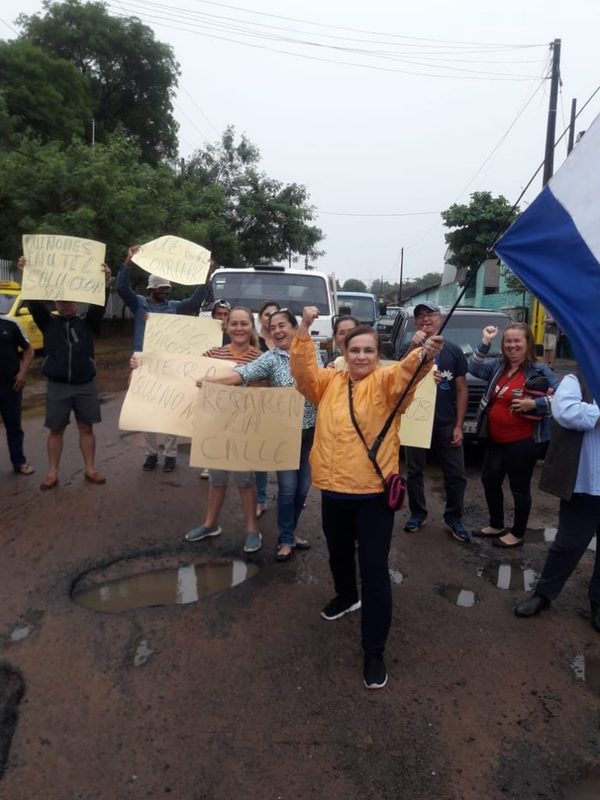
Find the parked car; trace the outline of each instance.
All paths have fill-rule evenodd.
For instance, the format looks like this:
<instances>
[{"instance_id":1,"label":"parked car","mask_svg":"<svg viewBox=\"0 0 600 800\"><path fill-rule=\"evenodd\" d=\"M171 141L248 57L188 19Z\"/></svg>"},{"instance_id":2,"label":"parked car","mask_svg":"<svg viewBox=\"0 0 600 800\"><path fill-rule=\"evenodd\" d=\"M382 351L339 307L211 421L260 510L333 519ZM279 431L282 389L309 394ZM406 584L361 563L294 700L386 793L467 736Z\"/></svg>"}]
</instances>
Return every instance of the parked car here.
<instances>
[{"instance_id":1,"label":"parked car","mask_svg":"<svg viewBox=\"0 0 600 800\"><path fill-rule=\"evenodd\" d=\"M332 350L332 321L337 312L335 297L335 282L334 277L321 272L289 269L278 266L259 266L239 269L219 268L211 275L209 296L205 305L206 309L210 307L213 300L224 299L232 305L242 305L251 309L255 315L266 300L276 301L283 308L287 308L300 320L304 306L311 305L317 306L320 314L311 327L310 332L325 356Z\"/></svg>"},{"instance_id":2,"label":"parked car","mask_svg":"<svg viewBox=\"0 0 600 800\"><path fill-rule=\"evenodd\" d=\"M19 283L12 281L0 281L0 315L4 316L16 322L20 325L35 351L43 349L43 337L41 332L33 320L27 304L27 300L22 299L20 294L21 290Z\"/></svg>"},{"instance_id":3,"label":"parked car","mask_svg":"<svg viewBox=\"0 0 600 800\"><path fill-rule=\"evenodd\" d=\"M484 327L491 325L498 327L501 332L514 320L505 312L471 307L458 307L453 313L443 333L444 338L458 345L468 358L481 342L481 334ZM383 344L383 357L397 360L404 347L411 339L415 331L413 307L401 308L394 321L389 342ZM467 373L468 403L464 426L465 440L476 440L476 413L487 383ZM501 337L497 336L492 342L492 348L486 358L499 357Z\"/></svg>"},{"instance_id":4,"label":"parked car","mask_svg":"<svg viewBox=\"0 0 600 800\"><path fill-rule=\"evenodd\" d=\"M375 327L379 336L382 345L390 341L391 334L394 322L395 319L402 307L390 305L386 307L386 313L378 319Z\"/></svg>"},{"instance_id":5,"label":"parked car","mask_svg":"<svg viewBox=\"0 0 600 800\"><path fill-rule=\"evenodd\" d=\"M378 314L377 302L375 296L369 293L337 291L338 309L341 315L349 314L355 317L363 324L374 327Z\"/></svg>"}]
</instances>

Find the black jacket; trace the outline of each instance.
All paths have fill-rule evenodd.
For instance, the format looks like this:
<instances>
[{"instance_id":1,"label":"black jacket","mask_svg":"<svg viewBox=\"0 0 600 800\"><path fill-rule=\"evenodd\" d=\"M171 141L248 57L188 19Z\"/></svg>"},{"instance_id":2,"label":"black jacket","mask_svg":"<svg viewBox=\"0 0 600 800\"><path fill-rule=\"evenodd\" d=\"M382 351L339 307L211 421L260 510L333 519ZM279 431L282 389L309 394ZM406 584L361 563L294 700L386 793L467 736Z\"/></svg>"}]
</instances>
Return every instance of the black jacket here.
<instances>
[{"instance_id":1,"label":"black jacket","mask_svg":"<svg viewBox=\"0 0 600 800\"><path fill-rule=\"evenodd\" d=\"M90 305L89 309L85 314L69 317L53 314L44 302L29 300L28 305L35 322L42 332L44 339L44 350L43 373L50 380L77 385L89 382L96 376L95 356L93 335L99 331L100 323L105 311L105 306Z\"/></svg>"}]
</instances>

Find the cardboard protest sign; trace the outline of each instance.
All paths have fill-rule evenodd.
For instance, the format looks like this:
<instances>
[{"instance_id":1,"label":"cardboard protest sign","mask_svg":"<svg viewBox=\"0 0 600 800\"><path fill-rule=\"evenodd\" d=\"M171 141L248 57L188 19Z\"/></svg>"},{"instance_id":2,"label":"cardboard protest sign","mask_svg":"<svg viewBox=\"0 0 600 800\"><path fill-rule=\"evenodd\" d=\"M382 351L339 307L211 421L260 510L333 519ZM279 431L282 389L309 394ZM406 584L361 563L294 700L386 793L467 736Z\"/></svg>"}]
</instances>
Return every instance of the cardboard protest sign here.
<instances>
[{"instance_id":1,"label":"cardboard protest sign","mask_svg":"<svg viewBox=\"0 0 600 800\"><path fill-rule=\"evenodd\" d=\"M161 433L191 437L193 432L193 418L201 389L196 388L196 380L205 376L218 377L229 373L234 366L233 362L199 356L146 352L136 355L141 365L132 372L130 384L121 410L119 429Z\"/></svg>"},{"instance_id":2,"label":"cardboard protest sign","mask_svg":"<svg viewBox=\"0 0 600 800\"><path fill-rule=\"evenodd\" d=\"M399 431L400 440L402 445L430 449L435 408L437 387L433 378L434 367L423 380L418 384L412 402L402 416Z\"/></svg>"},{"instance_id":3,"label":"cardboard protest sign","mask_svg":"<svg viewBox=\"0 0 600 800\"><path fill-rule=\"evenodd\" d=\"M213 347L220 346L222 342L222 331L221 322L210 317L193 317L185 315L169 314L154 314L150 313L146 321L143 346L144 352L156 352L191 355L198 356Z\"/></svg>"},{"instance_id":4,"label":"cardboard protest sign","mask_svg":"<svg viewBox=\"0 0 600 800\"><path fill-rule=\"evenodd\" d=\"M199 245L176 236L166 235L141 246L139 250L133 257L133 262L149 273L154 274L173 282L186 285L204 284L210 267L211 252Z\"/></svg>"},{"instance_id":5,"label":"cardboard protest sign","mask_svg":"<svg viewBox=\"0 0 600 800\"><path fill-rule=\"evenodd\" d=\"M205 383L200 390L200 398L196 406L190 460L190 465L194 466L235 471L271 471L299 469L301 438L304 400L294 388L244 388Z\"/></svg>"},{"instance_id":6,"label":"cardboard protest sign","mask_svg":"<svg viewBox=\"0 0 600 800\"><path fill-rule=\"evenodd\" d=\"M61 300L88 303L104 306L106 281L102 265L105 260L106 244L76 237L38 234L40 235L23 235L23 253L26 259L26 266L23 272L22 293L23 298L38 300Z\"/></svg>"}]
</instances>

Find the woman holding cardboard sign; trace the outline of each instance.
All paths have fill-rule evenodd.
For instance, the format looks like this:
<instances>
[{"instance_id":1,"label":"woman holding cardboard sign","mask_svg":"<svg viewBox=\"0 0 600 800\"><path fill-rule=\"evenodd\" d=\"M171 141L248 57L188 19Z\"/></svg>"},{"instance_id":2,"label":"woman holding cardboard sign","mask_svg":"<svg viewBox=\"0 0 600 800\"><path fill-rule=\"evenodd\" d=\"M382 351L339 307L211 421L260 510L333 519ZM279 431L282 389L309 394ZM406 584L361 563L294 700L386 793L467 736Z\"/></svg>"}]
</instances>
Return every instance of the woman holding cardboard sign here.
<instances>
[{"instance_id":1,"label":"woman holding cardboard sign","mask_svg":"<svg viewBox=\"0 0 600 800\"><path fill-rule=\"evenodd\" d=\"M411 402L417 384L430 370L431 361L441 349L444 340L439 336L432 336L400 362L379 369L380 345L378 334L368 326L357 326L347 334L345 341L347 370L320 369L315 357L309 329L318 315L317 307L308 307L303 310L302 322L291 348L291 368L298 389L308 401L319 405L314 444L310 459L314 486L322 490L322 524L327 542L336 595L322 610L321 615L327 620L334 620L361 607L356 580L355 551L358 555L362 592L362 642L364 653L364 683L367 688L382 688L388 680L383 655L391 621L392 603L388 560L395 513L386 501L383 482L367 452L401 399L406 394L388 431L384 436L376 457L380 473L385 477L398 470L398 427L400 415ZM408 391L409 382L416 372L416 378Z\"/></svg>"},{"instance_id":2,"label":"woman holding cardboard sign","mask_svg":"<svg viewBox=\"0 0 600 800\"><path fill-rule=\"evenodd\" d=\"M225 498L229 478L232 474L239 491L242 508L246 523L246 538L244 548L244 552L256 552L262 545L261 535L258 530L256 515L256 493L254 471L230 472L226 470L209 469L209 482L207 511L203 524L187 533L184 538L191 543L217 536L223 531L218 524L218 517ZM231 341L224 346L212 348L203 355L208 357L234 361L239 365L248 363L262 355L256 346L257 336L252 312L244 307L235 307L230 310L225 331Z\"/></svg>"},{"instance_id":3,"label":"woman holding cardboard sign","mask_svg":"<svg viewBox=\"0 0 600 800\"><path fill-rule=\"evenodd\" d=\"M278 483L277 512L278 546L275 559L281 562L289 560L296 549L309 549L309 543L297 537L295 533L310 485L310 475L309 456L314 434L316 409L312 403L305 401L304 410L300 464L298 470L285 470L276 472ZM279 309L270 315L270 331L275 347L261 355L259 359L235 368L231 375L211 382L227 385L245 385L265 380L273 387L293 387L295 383L291 373L289 351L295 336L298 325L295 315L287 309Z\"/></svg>"}]
</instances>

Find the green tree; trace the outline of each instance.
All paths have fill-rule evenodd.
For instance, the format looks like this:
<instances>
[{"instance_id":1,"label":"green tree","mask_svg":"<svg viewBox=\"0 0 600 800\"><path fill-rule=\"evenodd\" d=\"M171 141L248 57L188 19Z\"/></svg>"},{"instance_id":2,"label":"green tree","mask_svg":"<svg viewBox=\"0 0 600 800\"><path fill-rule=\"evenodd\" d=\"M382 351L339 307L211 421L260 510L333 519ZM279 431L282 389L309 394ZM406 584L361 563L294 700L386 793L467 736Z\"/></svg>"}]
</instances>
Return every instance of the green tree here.
<instances>
[{"instance_id":1,"label":"green tree","mask_svg":"<svg viewBox=\"0 0 600 800\"><path fill-rule=\"evenodd\" d=\"M352 278L345 281L342 287L342 291L363 292L367 292L367 288L365 283L357 279Z\"/></svg>"},{"instance_id":2,"label":"green tree","mask_svg":"<svg viewBox=\"0 0 600 800\"><path fill-rule=\"evenodd\" d=\"M129 244L144 241L169 231L169 217L178 200L173 172L168 166L153 167L140 162L139 148L121 134L114 134L106 142L93 148L77 140L64 149L57 141L42 146L31 140L21 140L18 150L0 151L0 170L3 177L0 187L0 204L4 212L0 217L0 253L7 258L16 258L21 251L21 235L27 233L56 233L80 236L106 242L108 263L115 264L121 261Z\"/></svg>"},{"instance_id":3,"label":"green tree","mask_svg":"<svg viewBox=\"0 0 600 800\"><path fill-rule=\"evenodd\" d=\"M466 280L485 258L487 250L511 224L519 213L517 208L513 210L509 202L501 195L494 198L490 192L473 192L469 204L454 204L441 214L445 226L451 229L444 237L450 249L449 263L460 269L466 269Z\"/></svg>"},{"instance_id":4,"label":"green tree","mask_svg":"<svg viewBox=\"0 0 600 800\"><path fill-rule=\"evenodd\" d=\"M13 132L31 133L43 142L58 140L69 142L73 136L84 137L85 126L91 124L92 108L87 84L74 65L28 42L16 40L11 42L0 42L0 82L7 112L13 120Z\"/></svg>"},{"instance_id":5,"label":"green tree","mask_svg":"<svg viewBox=\"0 0 600 800\"><path fill-rule=\"evenodd\" d=\"M173 116L172 100L180 71L171 47L155 40L153 31L136 18L112 17L103 2L83 2L68 0L60 3L44 0L45 15L20 16L18 21L24 30L22 38L75 65L88 84L98 141L105 141L109 134L120 127L139 141L143 160L155 163L163 157L173 158L177 151L177 125Z\"/></svg>"},{"instance_id":6,"label":"green tree","mask_svg":"<svg viewBox=\"0 0 600 800\"><path fill-rule=\"evenodd\" d=\"M220 218L223 223L222 232L227 228L237 239L237 248L231 247L231 239L221 237L221 244L226 244L227 258L221 262L228 266L257 264L285 260L290 264L299 257L314 259L323 253L316 248L323 237L322 231L311 223L315 211L308 203L309 198L306 188L297 184L284 184L267 176L259 170L260 152L244 135L238 138L233 127L228 127L218 142L196 151L185 168L185 183L190 185L185 191L201 196L210 187L218 189L222 203Z\"/></svg>"},{"instance_id":7,"label":"green tree","mask_svg":"<svg viewBox=\"0 0 600 800\"><path fill-rule=\"evenodd\" d=\"M513 272L506 266L502 266L502 273L504 277L508 291L515 292L522 293L528 291L527 288Z\"/></svg>"}]
</instances>

